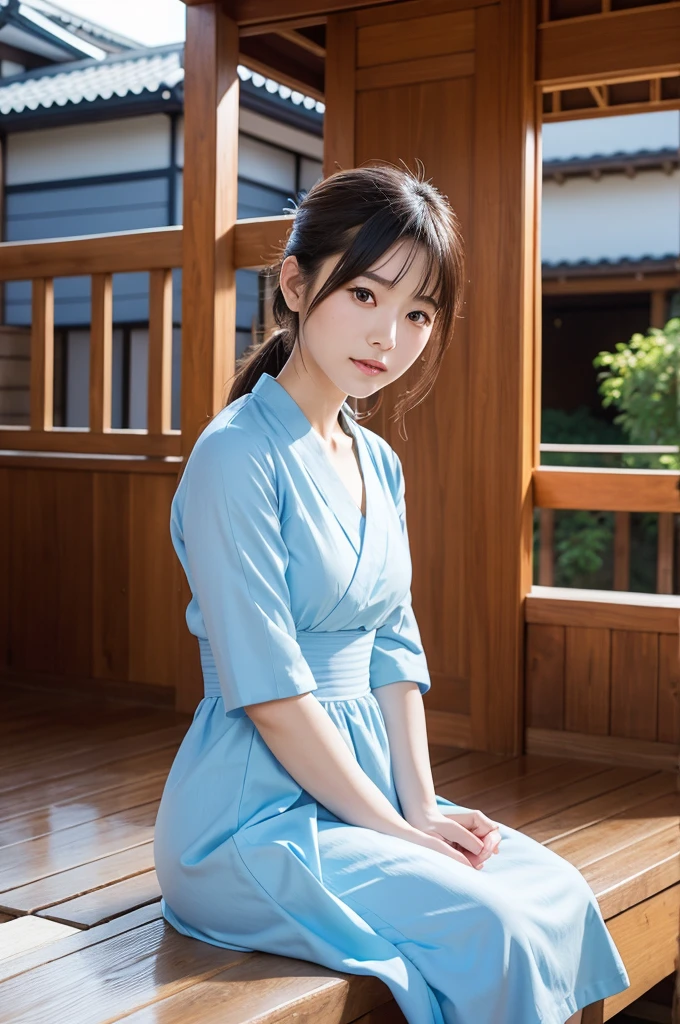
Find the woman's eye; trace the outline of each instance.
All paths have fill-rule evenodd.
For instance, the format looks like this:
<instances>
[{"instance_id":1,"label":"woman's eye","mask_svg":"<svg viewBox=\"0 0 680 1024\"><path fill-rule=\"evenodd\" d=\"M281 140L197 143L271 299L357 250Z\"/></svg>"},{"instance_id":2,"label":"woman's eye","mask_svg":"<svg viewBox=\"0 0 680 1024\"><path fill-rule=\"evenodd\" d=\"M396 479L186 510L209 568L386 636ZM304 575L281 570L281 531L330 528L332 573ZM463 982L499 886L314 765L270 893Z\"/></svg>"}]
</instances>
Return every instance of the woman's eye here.
<instances>
[{"instance_id":1,"label":"woman's eye","mask_svg":"<svg viewBox=\"0 0 680 1024\"><path fill-rule=\"evenodd\" d=\"M354 293L357 299L361 302L365 303L365 298L367 295L370 299L372 296L371 291L365 288L355 287L349 290Z\"/></svg>"},{"instance_id":2,"label":"woman's eye","mask_svg":"<svg viewBox=\"0 0 680 1024\"><path fill-rule=\"evenodd\" d=\"M412 320L411 322L419 324L426 326L430 323L430 319L428 315L423 311L413 311L407 315L410 317L415 316L425 318L422 320Z\"/></svg>"}]
</instances>

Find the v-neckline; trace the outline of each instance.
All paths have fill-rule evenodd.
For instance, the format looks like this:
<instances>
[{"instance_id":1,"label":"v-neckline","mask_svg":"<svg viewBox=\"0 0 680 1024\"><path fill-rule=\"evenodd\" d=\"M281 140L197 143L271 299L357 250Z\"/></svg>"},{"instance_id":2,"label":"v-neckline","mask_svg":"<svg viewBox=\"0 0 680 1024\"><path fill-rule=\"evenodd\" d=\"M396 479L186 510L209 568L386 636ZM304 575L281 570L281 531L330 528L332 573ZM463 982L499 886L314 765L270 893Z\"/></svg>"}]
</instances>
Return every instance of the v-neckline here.
<instances>
[{"instance_id":1,"label":"v-neckline","mask_svg":"<svg viewBox=\"0 0 680 1024\"><path fill-rule=\"evenodd\" d=\"M361 432L343 405L340 412L356 444L360 470L362 474L366 512L362 513L329 456L326 447L326 442L313 426L299 405L278 380L264 371L252 388L252 393L265 402L270 407L296 444L305 454L305 459L315 485L322 493L330 510L335 516L358 552L362 549L366 533L372 531L372 510L374 506L373 487L378 485L373 478L367 444Z\"/></svg>"}]
</instances>

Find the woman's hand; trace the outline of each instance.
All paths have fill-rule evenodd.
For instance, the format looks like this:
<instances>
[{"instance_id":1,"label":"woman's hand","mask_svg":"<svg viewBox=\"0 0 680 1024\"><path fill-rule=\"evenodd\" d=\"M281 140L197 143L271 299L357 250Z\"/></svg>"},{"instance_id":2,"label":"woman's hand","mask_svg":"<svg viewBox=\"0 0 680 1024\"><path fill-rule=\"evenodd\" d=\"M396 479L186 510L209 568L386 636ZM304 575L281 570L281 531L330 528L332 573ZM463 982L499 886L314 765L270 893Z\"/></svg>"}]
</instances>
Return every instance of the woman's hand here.
<instances>
[{"instance_id":1,"label":"woman's hand","mask_svg":"<svg viewBox=\"0 0 680 1024\"><path fill-rule=\"evenodd\" d=\"M472 867L479 869L490 856L499 852L498 848L501 838L498 823L489 818L482 812L478 810L454 811L445 813L438 808L423 811L407 816L406 820L418 830L445 842L448 846L462 855Z\"/></svg>"}]
</instances>

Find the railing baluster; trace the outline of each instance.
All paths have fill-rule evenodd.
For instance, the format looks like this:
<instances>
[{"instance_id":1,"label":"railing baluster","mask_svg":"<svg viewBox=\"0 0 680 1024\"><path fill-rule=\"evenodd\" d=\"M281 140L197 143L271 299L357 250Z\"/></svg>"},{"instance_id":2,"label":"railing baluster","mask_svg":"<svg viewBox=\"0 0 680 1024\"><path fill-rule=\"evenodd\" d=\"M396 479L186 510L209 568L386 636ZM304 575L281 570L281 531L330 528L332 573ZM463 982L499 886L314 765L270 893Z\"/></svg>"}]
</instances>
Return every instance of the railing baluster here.
<instances>
[{"instance_id":1,"label":"railing baluster","mask_svg":"<svg viewBox=\"0 0 680 1024\"><path fill-rule=\"evenodd\" d=\"M172 272L168 269L150 271L149 312L148 385L147 429L150 436L168 432L171 428L172 340Z\"/></svg>"},{"instance_id":2,"label":"railing baluster","mask_svg":"<svg viewBox=\"0 0 680 1024\"><path fill-rule=\"evenodd\" d=\"M673 594L673 558L674 536L674 513L658 513L657 576L657 594Z\"/></svg>"},{"instance_id":3,"label":"railing baluster","mask_svg":"<svg viewBox=\"0 0 680 1024\"><path fill-rule=\"evenodd\" d=\"M53 280L49 278L33 279L32 288L31 363L30 370L30 426L32 430L44 431L53 429L54 354L54 297Z\"/></svg>"},{"instance_id":4,"label":"railing baluster","mask_svg":"<svg viewBox=\"0 0 680 1024\"><path fill-rule=\"evenodd\" d=\"M539 513L540 519L539 564L539 586L554 586L554 518L555 514L553 509L541 508Z\"/></svg>"},{"instance_id":5,"label":"railing baluster","mask_svg":"<svg viewBox=\"0 0 680 1024\"><path fill-rule=\"evenodd\" d=\"M628 591L630 583L630 512L615 512L614 552L613 589L619 591Z\"/></svg>"},{"instance_id":6,"label":"railing baluster","mask_svg":"<svg viewBox=\"0 0 680 1024\"><path fill-rule=\"evenodd\" d=\"M92 274L91 279L92 286L91 301L90 367L90 418L89 427L91 433L103 433L111 431L112 381L112 274Z\"/></svg>"}]
</instances>

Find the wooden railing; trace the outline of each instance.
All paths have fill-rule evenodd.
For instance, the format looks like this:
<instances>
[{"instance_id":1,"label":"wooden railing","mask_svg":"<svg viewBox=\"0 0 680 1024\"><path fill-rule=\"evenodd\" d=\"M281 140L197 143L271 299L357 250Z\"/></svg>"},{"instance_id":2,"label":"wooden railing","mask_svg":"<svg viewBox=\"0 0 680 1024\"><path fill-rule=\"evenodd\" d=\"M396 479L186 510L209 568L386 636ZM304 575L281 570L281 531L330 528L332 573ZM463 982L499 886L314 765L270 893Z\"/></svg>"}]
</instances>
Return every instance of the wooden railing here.
<instances>
[{"instance_id":1,"label":"wooden railing","mask_svg":"<svg viewBox=\"0 0 680 1024\"><path fill-rule=\"evenodd\" d=\"M614 518L613 591L629 591L630 581L631 512L649 512L658 514L658 533L656 579L656 593L673 594L675 534L675 515L680 512L680 473L666 470L608 469L542 466L533 471L534 505L539 508L540 537L538 567L538 583L542 586L553 586L555 578L555 558L554 539L556 510L612 511ZM567 445L541 444L541 451L612 455L655 454L677 454L680 450L677 446L600 445Z\"/></svg>"},{"instance_id":2,"label":"wooden railing","mask_svg":"<svg viewBox=\"0 0 680 1024\"><path fill-rule=\"evenodd\" d=\"M171 428L172 269L182 265L182 228L171 228L45 241L0 244L0 281L31 280L32 290L30 393L30 421L28 426L0 426L0 447L12 450L114 455L180 456L180 432ZM113 429L111 425L112 393L113 273L143 271L150 272L147 429ZM54 321L54 278L80 275L91 277L90 377L89 384L89 428L70 428L53 425Z\"/></svg>"},{"instance_id":3,"label":"wooden railing","mask_svg":"<svg viewBox=\"0 0 680 1024\"><path fill-rule=\"evenodd\" d=\"M32 302L30 388L29 426L0 425L0 448L9 451L175 458L181 457L181 431L171 429L172 269L183 266L183 231L182 226L72 238L0 244L0 282L31 280ZM149 271L149 329L147 429L114 429L111 424L112 400L112 339L113 317L112 280L114 273ZM53 412L54 338L54 278L89 275L91 284L89 427L55 427ZM260 267L276 259L277 248L292 224L292 216L247 219L236 223L233 242L235 268Z\"/></svg>"}]
</instances>

